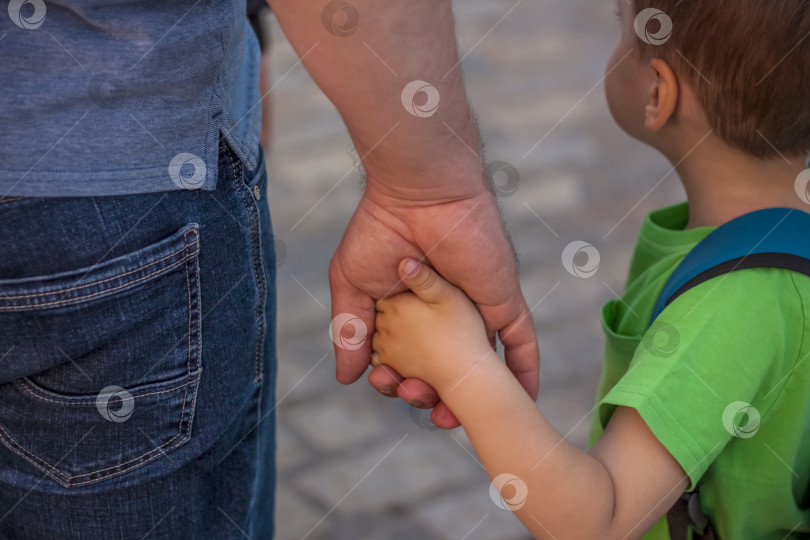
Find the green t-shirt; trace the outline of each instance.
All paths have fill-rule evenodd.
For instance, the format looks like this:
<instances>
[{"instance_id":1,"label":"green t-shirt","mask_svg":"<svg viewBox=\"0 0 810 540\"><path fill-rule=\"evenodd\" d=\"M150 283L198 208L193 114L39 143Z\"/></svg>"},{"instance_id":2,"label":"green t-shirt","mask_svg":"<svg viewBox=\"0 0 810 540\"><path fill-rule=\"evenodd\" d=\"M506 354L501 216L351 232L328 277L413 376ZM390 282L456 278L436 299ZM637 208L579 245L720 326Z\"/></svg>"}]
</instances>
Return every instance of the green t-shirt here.
<instances>
[{"instance_id":1,"label":"green t-shirt","mask_svg":"<svg viewBox=\"0 0 810 540\"><path fill-rule=\"evenodd\" d=\"M656 436L689 475L691 491L700 480L701 504L723 540L795 538L810 531L810 312L810 277L781 269L746 269L720 276L694 287L673 301L647 330L654 305L667 280L689 251L713 229L705 228L684 229L688 221L688 205L684 203L650 213L644 222L631 264L623 297L609 301L601 310L606 337L605 362L597 397L598 407L592 427L591 442L595 442L618 404L636 409ZM668 539L666 523L664 518L644 538Z\"/></svg>"}]
</instances>

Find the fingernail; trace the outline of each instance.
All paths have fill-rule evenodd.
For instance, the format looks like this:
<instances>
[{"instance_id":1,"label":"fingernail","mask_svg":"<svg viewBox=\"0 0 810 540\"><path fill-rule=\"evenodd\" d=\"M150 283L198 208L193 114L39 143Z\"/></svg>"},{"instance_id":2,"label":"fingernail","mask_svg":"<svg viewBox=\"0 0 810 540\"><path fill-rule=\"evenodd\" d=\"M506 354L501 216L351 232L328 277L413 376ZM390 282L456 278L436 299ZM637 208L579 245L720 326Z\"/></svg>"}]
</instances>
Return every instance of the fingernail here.
<instances>
[{"instance_id":1,"label":"fingernail","mask_svg":"<svg viewBox=\"0 0 810 540\"><path fill-rule=\"evenodd\" d=\"M415 276L419 269L419 262L413 259L408 259L404 266L404 270L405 276L410 277Z\"/></svg>"},{"instance_id":2,"label":"fingernail","mask_svg":"<svg viewBox=\"0 0 810 540\"><path fill-rule=\"evenodd\" d=\"M411 402L411 405L415 407L420 408L424 407L424 403L422 401L416 400Z\"/></svg>"},{"instance_id":3,"label":"fingernail","mask_svg":"<svg viewBox=\"0 0 810 540\"><path fill-rule=\"evenodd\" d=\"M392 394L394 391L395 390L391 387L382 387L378 389L381 393L388 395Z\"/></svg>"}]
</instances>

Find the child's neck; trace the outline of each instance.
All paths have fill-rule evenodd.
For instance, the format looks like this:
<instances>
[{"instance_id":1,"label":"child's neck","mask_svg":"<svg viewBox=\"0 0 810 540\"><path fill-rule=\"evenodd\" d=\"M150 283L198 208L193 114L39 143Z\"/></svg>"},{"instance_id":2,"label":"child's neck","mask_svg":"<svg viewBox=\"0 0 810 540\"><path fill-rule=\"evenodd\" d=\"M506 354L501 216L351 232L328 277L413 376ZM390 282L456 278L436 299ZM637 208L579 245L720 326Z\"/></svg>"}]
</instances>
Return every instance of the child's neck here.
<instances>
[{"instance_id":1,"label":"child's neck","mask_svg":"<svg viewBox=\"0 0 810 540\"><path fill-rule=\"evenodd\" d=\"M676 168L686 191L690 210L689 221L686 228L706 226L719 226L742 215L761 209L775 207L787 207L810 211L810 207L797 194L795 184L797 176L806 168L805 156L789 156L765 160L759 159L719 144L708 144L701 152L697 151Z\"/></svg>"}]
</instances>

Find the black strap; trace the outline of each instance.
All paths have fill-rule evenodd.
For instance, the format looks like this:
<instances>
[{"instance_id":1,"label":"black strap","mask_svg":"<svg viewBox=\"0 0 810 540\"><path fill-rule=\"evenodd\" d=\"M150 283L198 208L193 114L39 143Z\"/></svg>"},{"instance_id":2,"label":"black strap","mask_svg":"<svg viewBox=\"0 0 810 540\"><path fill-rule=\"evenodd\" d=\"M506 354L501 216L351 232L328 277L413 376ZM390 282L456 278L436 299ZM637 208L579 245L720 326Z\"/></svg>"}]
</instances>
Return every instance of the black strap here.
<instances>
[{"instance_id":1,"label":"black strap","mask_svg":"<svg viewBox=\"0 0 810 540\"><path fill-rule=\"evenodd\" d=\"M700 504L699 491L697 488L694 492L684 492L667 514L667 521L669 529L670 540L688 540L690 527L692 531L691 540L719 540L715 529L710 520L703 512Z\"/></svg>"},{"instance_id":2,"label":"black strap","mask_svg":"<svg viewBox=\"0 0 810 540\"><path fill-rule=\"evenodd\" d=\"M688 533L689 522L688 507L688 493L683 493L667 514L667 521L669 529L669 536L671 540L680 540L689 538Z\"/></svg>"}]
</instances>

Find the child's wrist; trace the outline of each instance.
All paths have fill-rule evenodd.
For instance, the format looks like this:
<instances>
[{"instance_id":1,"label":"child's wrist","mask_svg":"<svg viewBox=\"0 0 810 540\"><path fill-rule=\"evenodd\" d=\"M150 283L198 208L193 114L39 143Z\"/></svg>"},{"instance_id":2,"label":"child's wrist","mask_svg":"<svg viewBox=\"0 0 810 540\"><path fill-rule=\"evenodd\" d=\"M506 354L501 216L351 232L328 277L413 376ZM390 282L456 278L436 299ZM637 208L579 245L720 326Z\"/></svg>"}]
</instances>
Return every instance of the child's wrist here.
<instances>
[{"instance_id":1,"label":"child's wrist","mask_svg":"<svg viewBox=\"0 0 810 540\"><path fill-rule=\"evenodd\" d=\"M459 352L459 356L452 358L445 358L436 364L436 368L431 381L428 381L441 396L456 389L468 378L481 368L496 363L503 364L495 352L488 344L484 347L480 347L466 352Z\"/></svg>"},{"instance_id":2,"label":"child's wrist","mask_svg":"<svg viewBox=\"0 0 810 540\"><path fill-rule=\"evenodd\" d=\"M436 389L442 402L449 408L465 428L482 420L482 409L489 411L508 409L511 405L503 405L513 401L516 395L526 394L513 374L495 352L490 350L477 361L468 363L465 372L454 374L453 378L443 380ZM503 417L504 422L508 415Z\"/></svg>"}]
</instances>

